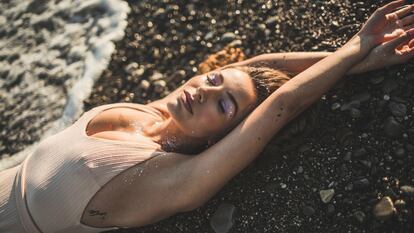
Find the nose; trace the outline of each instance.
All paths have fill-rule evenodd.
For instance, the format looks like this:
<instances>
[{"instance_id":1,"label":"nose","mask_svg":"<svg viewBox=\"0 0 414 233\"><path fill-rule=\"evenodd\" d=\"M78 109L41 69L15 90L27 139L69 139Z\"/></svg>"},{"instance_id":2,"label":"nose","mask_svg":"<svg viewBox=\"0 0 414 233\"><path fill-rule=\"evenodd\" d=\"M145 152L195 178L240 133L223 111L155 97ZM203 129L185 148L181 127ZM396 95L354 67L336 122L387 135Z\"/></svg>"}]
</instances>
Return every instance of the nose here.
<instances>
[{"instance_id":1,"label":"nose","mask_svg":"<svg viewBox=\"0 0 414 233\"><path fill-rule=\"evenodd\" d=\"M210 96L214 95L219 92L219 88L215 87L206 87L202 86L197 88L194 97L199 103L204 103Z\"/></svg>"},{"instance_id":2,"label":"nose","mask_svg":"<svg viewBox=\"0 0 414 233\"><path fill-rule=\"evenodd\" d=\"M196 92L194 96L195 99L200 103L204 103L205 101L205 91L201 89L203 88L199 87L196 90Z\"/></svg>"}]
</instances>

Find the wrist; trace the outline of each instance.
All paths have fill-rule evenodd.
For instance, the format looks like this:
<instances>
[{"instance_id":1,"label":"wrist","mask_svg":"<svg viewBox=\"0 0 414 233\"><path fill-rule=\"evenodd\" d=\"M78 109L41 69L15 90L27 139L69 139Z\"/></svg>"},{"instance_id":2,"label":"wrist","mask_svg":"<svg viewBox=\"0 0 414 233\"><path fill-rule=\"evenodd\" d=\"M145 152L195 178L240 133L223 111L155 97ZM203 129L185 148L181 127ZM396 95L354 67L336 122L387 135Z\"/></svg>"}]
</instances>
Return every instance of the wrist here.
<instances>
[{"instance_id":1,"label":"wrist","mask_svg":"<svg viewBox=\"0 0 414 233\"><path fill-rule=\"evenodd\" d=\"M354 58L358 60L358 61L362 59L367 56L374 47L374 38L370 36L360 35L361 34L357 34L349 40L345 45L341 47L338 51L340 53L348 59L350 58Z\"/></svg>"}]
</instances>

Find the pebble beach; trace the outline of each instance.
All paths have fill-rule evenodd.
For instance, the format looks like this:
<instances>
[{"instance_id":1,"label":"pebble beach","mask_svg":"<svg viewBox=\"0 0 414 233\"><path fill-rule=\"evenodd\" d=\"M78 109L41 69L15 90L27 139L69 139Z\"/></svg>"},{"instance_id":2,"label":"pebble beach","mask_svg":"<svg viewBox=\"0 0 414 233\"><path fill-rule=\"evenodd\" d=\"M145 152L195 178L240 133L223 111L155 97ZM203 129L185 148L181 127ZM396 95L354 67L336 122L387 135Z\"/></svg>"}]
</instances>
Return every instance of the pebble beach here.
<instances>
[{"instance_id":1,"label":"pebble beach","mask_svg":"<svg viewBox=\"0 0 414 233\"><path fill-rule=\"evenodd\" d=\"M45 5L16 0L0 4L0 119L0 166L6 167L19 161L47 134L52 134L76 119L81 113L99 105L120 102L147 103L166 95L197 73L201 62L230 43L236 44L248 58L265 53L303 51L334 51L355 34L369 15L386 1L341 1L337 0L315 1L284 0L262 1L234 1L202 0L174 1L167 0L111 1L86 1L82 4L78 1L47 1ZM308 110L288 126L268 144L258 159L232 180L204 206L193 211L176 215L151 226L115 231L128 233L137 232L281 232L285 233L350 232L414 232L414 62L408 63L345 78Z\"/></svg>"}]
</instances>

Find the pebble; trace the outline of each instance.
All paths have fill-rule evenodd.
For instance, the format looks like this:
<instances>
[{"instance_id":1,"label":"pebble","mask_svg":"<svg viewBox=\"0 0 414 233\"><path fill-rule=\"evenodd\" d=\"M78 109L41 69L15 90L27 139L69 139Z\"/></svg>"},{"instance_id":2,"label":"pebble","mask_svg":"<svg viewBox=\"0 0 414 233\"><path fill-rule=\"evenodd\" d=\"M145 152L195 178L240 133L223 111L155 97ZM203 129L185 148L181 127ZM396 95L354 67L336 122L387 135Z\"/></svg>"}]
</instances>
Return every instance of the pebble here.
<instances>
[{"instance_id":1,"label":"pebble","mask_svg":"<svg viewBox=\"0 0 414 233\"><path fill-rule=\"evenodd\" d=\"M361 223L363 223L365 220L366 216L364 212L360 211L355 211L353 214L354 217Z\"/></svg>"},{"instance_id":2,"label":"pebble","mask_svg":"<svg viewBox=\"0 0 414 233\"><path fill-rule=\"evenodd\" d=\"M266 25L269 26L274 26L279 19L279 16L272 16L268 18L265 22Z\"/></svg>"},{"instance_id":3,"label":"pebble","mask_svg":"<svg viewBox=\"0 0 414 233\"><path fill-rule=\"evenodd\" d=\"M234 223L235 217L236 208L233 204L225 203L224 203L219 205L219 206L213 215L210 220L210 224L213 229L215 233L225 233L229 232L232 227Z\"/></svg>"},{"instance_id":4,"label":"pebble","mask_svg":"<svg viewBox=\"0 0 414 233\"><path fill-rule=\"evenodd\" d=\"M221 40L224 42L229 42L233 41L236 37L236 34L235 34L231 32L227 32L225 33L221 36Z\"/></svg>"},{"instance_id":5,"label":"pebble","mask_svg":"<svg viewBox=\"0 0 414 233\"><path fill-rule=\"evenodd\" d=\"M153 83L154 85L154 91L157 93L163 93L166 86L166 82L163 80L158 80Z\"/></svg>"},{"instance_id":6,"label":"pebble","mask_svg":"<svg viewBox=\"0 0 414 233\"><path fill-rule=\"evenodd\" d=\"M351 154L352 156L352 152L348 152L350 151L346 152L345 156L342 158L346 161L350 161L352 159Z\"/></svg>"},{"instance_id":7,"label":"pebble","mask_svg":"<svg viewBox=\"0 0 414 233\"><path fill-rule=\"evenodd\" d=\"M325 190L320 190L319 193L320 197L322 201L322 202L327 203L329 203L332 199L334 197L335 193L334 189L329 189Z\"/></svg>"},{"instance_id":8,"label":"pebble","mask_svg":"<svg viewBox=\"0 0 414 233\"><path fill-rule=\"evenodd\" d=\"M358 190L364 189L370 186L370 183L368 179L367 178L364 178L357 180L353 182L353 188L356 189L360 189Z\"/></svg>"},{"instance_id":9,"label":"pebble","mask_svg":"<svg viewBox=\"0 0 414 233\"><path fill-rule=\"evenodd\" d=\"M349 114L351 117L355 119L360 117L361 115L361 111L359 109L355 108L351 108L349 112Z\"/></svg>"},{"instance_id":10,"label":"pebble","mask_svg":"<svg viewBox=\"0 0 414 233\"><path fill-rule=\"evenodd\" d=\"M333 103L331 107L331 110L335 110L340 108L341 106L341 104L339 103Z\"/></svg>"},{"instance_id":11,"label":"pebble","mask_svg":"<svg viewBox=\"0 0 414 233\"><path fill-rule=\"evenodd\" d=\"M401 192L404 196L413 198L414 196L414 188L413 186L405 185L400 187Z\"/></svg>"},{"instance_id":12,"label":"pebble","mask_svg":"<svg viewBox=\"0 0 414 233\"><path fill-rule=\"evenodd\" d=\"M150 86L150 82L146 80L142 80L139 85L139 89L140 88L144 90L147 90Z\"/></svg>"},{"instance_id":13,"label":"pebble","mask_svg":"<svg viewBox=\"0 0 414 233\"><path fill-rule=\"evenodd\" d=\"M360 149L356 149L353 153L354 157L358 158L363 156L367 154L367 150L364 148L358 148Z\"/></svg>"},{"instance_id":14,"label":"pebble","mask_svg":"<svg viewBox=\"0 0 414 233\"><path fill-rule=\"evenodd\" d=\"M302 211L304 215L310 217L315 214L315 209L311 206L310 206L307 205L303 207Z\"/></svg>"},{"instance_id":15,"label":"pebble","mask_svg":"<svg viewBox=\"0 0 414 233\"><path fill-rule=\"evenodd\" d=\"M398 117L402 117L406 116L407 112L407 108L405 104L402 103L390 102L389 107L390 110L394 116Z\"/></svg>"},{"instance_id":16,"label":"pebble","mask_svg":"<svg viewBox=\"0 0 414 233\"><path fill-rule=\"evenodd\" d=\"M396 137L400 135L401 135L403 129L401 124L398 122L397 122L395 118L391 116L392 117L386 118L388 119L384 122L383 127L387 135L391 136L392 137Z\"/></svg>"},{"instance_id":17,"label":"pebble","mask_svg":"<svg viewBox=\"0 0 414 233\"><path fill-rule=\"evenodd\" d=\"M390 197L386 196L385 196L376 204L373 210L373 213L376 218L380 220L386 220L393 216L396 212L396 210L394 207L394 205Z\"/></svg>"},{"instance_id":18,"label":"pebble","mask_svg":"<svg viewBox=\"0 0 414 233\"><path fill-rule=\"evenodd\" d=\"M163 74L162 74L159 72L154 72L150 78L149 79L150 81L154 81L159 80L164 78Z\"/></svg>"},{"instance_id":19,"label":"pebble","mask_svg":"<svg viewBox=\"0 0 414 233\"><path fill-rule=\"evenodd\" d=\"M139 64L135 62L133 62L129 64L125 67L125 71L129 74L132 74L132 72L139 68Z\"/></svg>"},{"instance_id":20,"label":"pebble","mask_svg":"<svg viewBox=\"0 0 414 233\"><path fill-rule=\"evenodd\" d=\"M404 200L400 199L398 201L397 199L394 203L394 207L395 206L397 210L401 210L406 208L407 204Z\"/></svg>"},{"instance_id":21,"label":"pebble","mask_svg":"<svg viewBox=\"0 0 414 233\"><path fill-rule=\"evenodd\" d=\"M327 207L327 214L332 215L335 213L335 206L331 204L330 203Z\"/></svg>"},{"instance_id":22,"label":"pebble","mask_svg":"<svg viewBox=\"0 0 414 233\"><path fill-rule=\"evenodd\" d=\"M373 84L378 84L382 82L385 78L385 77L381 75L378 75L370 77L370 82Z\"/></svg>"},{"instance_id":23,"label":"pebble","mask_svg":"<svg viewBox=\"0 0 414 233\"><path fill-rule=\"evenodd\" d=\"M384 92L389 93L393 91L398 88L398 85L394 79L387 79L383 84L382 90L383 88Z\"/></svg>"}]
</instances>

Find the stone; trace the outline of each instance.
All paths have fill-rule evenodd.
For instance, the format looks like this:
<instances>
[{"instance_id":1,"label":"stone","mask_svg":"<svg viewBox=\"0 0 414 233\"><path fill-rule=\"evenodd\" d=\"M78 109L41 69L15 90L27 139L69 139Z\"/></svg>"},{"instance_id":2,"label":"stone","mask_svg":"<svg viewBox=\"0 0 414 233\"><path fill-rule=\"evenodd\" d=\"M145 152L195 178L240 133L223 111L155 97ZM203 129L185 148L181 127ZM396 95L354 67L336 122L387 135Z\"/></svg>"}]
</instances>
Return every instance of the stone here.
<instances>
[{"instance_id":1,"label":"stone","mask_svg":"<svg viewBox=\"0 0 414 233\"><path fill-rule=\"evenodd\" d=\"M166 82L163 80L157 80L153 83L154 87L154 91L157 93L163 93L165 89L166 85Z\"/></svg>"},{"instance_id":2,"label":"stone","mask_svg":"<svg viewBox=\"0 0 414 233\"><path fill-rule=\"evenodd\" d=\"M139 68L139 64L135 62L133 62L129 64L125 67L125 71L129 74L132 74L132 72Z\"/></svg>"},{"instance_id":3,"label":"stone","mask_svg":"<svg viewBox=\"0 0 414 233\"><path fill-rule=\"evenodd\" d=\"M353 214L354 217L361 223L363 223L365 220L366 216L364 212L360 211L355 211Z\"/></svg>"},{"instance_id":4,"label":"stone","mask_svg":"<svg viewBox=\"0 0 414 233\"><path fill-rule=\"evenodd\" d=\"M332 199L334 197L335 193L334 189L329 189L325 190L321 190L319 191L320 197L322 201L322 202L327 203L329 203Z\"/></svg>"},{"instance_id":5,"label":"stone","mask_svg":"<svg viewBox=\"0 0 414 233\"><path fill-rule=\"evenodd\" d=\"M149 79L150 81L154 81L159 80L164 78L163 74L162 74L158 72L154 72L153 74Z\"/></svg>"},{"instance_id":6,"label":"stone","mask_svg":"<svg viewBox=\"0 0 414 233\"><path fill-rule=\"evenodd\" d=\"M386 77L379 75L375 76L370 77L370 82L373 84L377 84L381 83L384 79Z\"/></svg>"},{"instance_id":7,"label":"stone","mask_svg":"<svg viewBox=\"0 0 414 233\"><path fill-rule=\"evenodd\" d=\"M353 151L353 156L357 158L361 157L367 154L367 150L364 148L360 148Z\"/></svg>"},{"instance_id":8,"label":"stone","mask_svg":"<svg viewBox=\"0 0 414 233\"><path fill-rule=\"evenodd\" d=\"M265 22L266 25L269 26L274 26L277 22L279 20L279 16L272 16L268 18Z\"/></svg>"},{"instance_id":9,"label":"stone","mask_svg":"<svg viewBox=\"0 0 414 233\"><path fill-rule=\"evenodd\" d=\"M210 220L210 224L214 231L214 232L219 233L225 233L229 232L232 227L234 223L235 215L236 211L236 207L232 204L226 203L224 203L219 205L219 206L213 215Z\"/></svg>"},{"instance_id":10,"label":"stone","mask_svg":"<svg viewBox=\"0 0 414 233\"><path fill-rule=\"evenodd\" d=\"M335 213L335 206L331 204L330 203L327 207L327 214L332 215Z\"/></svg>"},{"instance_id":11,"label":"stone","mask_svg":"<svg viewBox=\"0 0 414 233\"><path fill-rule=\"evenodd\" d=\"M355 108L351 108L349 111L349 115L353 118L355 119L360 117L361 115L361 111L359 109Z\"/></svg>"},{"instance_id":12,"label":"stone","mask_svg":"<svg viewBox=\"0 0 414 233\"><path fill-rule=\"evenodd\" d=\"M303 207L302 211L304 215L310 217L315 214L315 209L311 206L310 206L307 205Z\"/></svg>"},{"instance_id":13,"label":"stone","mask_svg":"<svg viewBox=\"0 0 414 233\"><path fill-rule=\"evenodd\" d=\"M412 197L413 199L414 195L414 188L413 186L405 185L403 187L402 185L400 189L402 194L407 197Z\"/></svg>"},{"instance_id":14,"label":"stone","mask_svg":"<svg viewBox=\"0 0 414 233\"><path fill-rule=\"evenodd\" d=\"M229 42L233 41L236 37L236 34L235 34L231 32L227 32L225 33L221 36L221 40L224 42Z\"/></svg>"},{"instance_id":15,"label":"stone","mask_svg":"<svg viewBox=\"0 0 414 233\"><path fill-rule=\"evenodd\" d=\"M364 178L357 180L353 182L353 188L356 189L360 189L358 190L364 189L370 186L370 183L368 179L367 178Z\"/></svg>"},{"instance_id":16,"label":"stone","mask_svg":"<svg viewBox=\"0 0 414 233\"><path fill-rule=\"evenodd\" d=\"M407 112L407 108L405 104L402 103L390 102L389 107L390 110L393 115L397 117L402 117L406 116Z\"/></svg>"},{"instance_id":17,"label":"stone","mask_svg":"<svg viewBox=\"0 0 414 233\"><path fill-rule=\"evenodd\" d=\"M333 103L331 107L331 110L335 110L340 108L341 106L341 104L339 103Z\"/></svg>"},{"instance_id":18,"label":"stone","mask_svg":"<svg viewBox=\"0 0 414 233\"><path fill-rule=\"evenodd\" d=\"M392 137L396 137L400 135L401 135L403 129L401 124L397 121L396 120L395 118L391 116L392 117L386 118L388 119L384 122L383 127L385 131L386 134Z\"/></svg>"},{"instance_id":19,"label":"stone","mask_svg":"<svg viewBox=\"0 0 414 233\"><path fill-rule=\"evenodd\" d=\"M387 79L383 84L382 90L383 88L384 92L389 93L398 88L398 86L397 82L393 79Z\"/></svg>"},{"instance_id":20,"label":"stone","mask_svg":"<svg viewBox=\"0 0 414 233\"><path fill-rule=\"evenodd\" d=\"M407 204L404 200L400 199L398 201L397 199L394 203L394 207L395 206L397 210L401 210L406 208Z\"/></svg>"},{"instance_id":21,"label":"stone","mask_svg":"<svg viewBox=\"0 0 414 233\"><path fill-rule=\"evenodd\" d=\"M386 220L392 217L396 212L396 210L392 201L390 197L386 196L385 196L376 204L373 210L373 213L376 218L380 220Z\"/></svg>"},{"instance_id":22,"label":"stone","mask_svg":"<svg viewBox=\"0 0 414 233\"><path fill-rule=\"evenodd\" d=\"M150 87L150 83L146 80L142 80L139 85L139 88L146 90Z\"/></svg>"}]
</instances>

